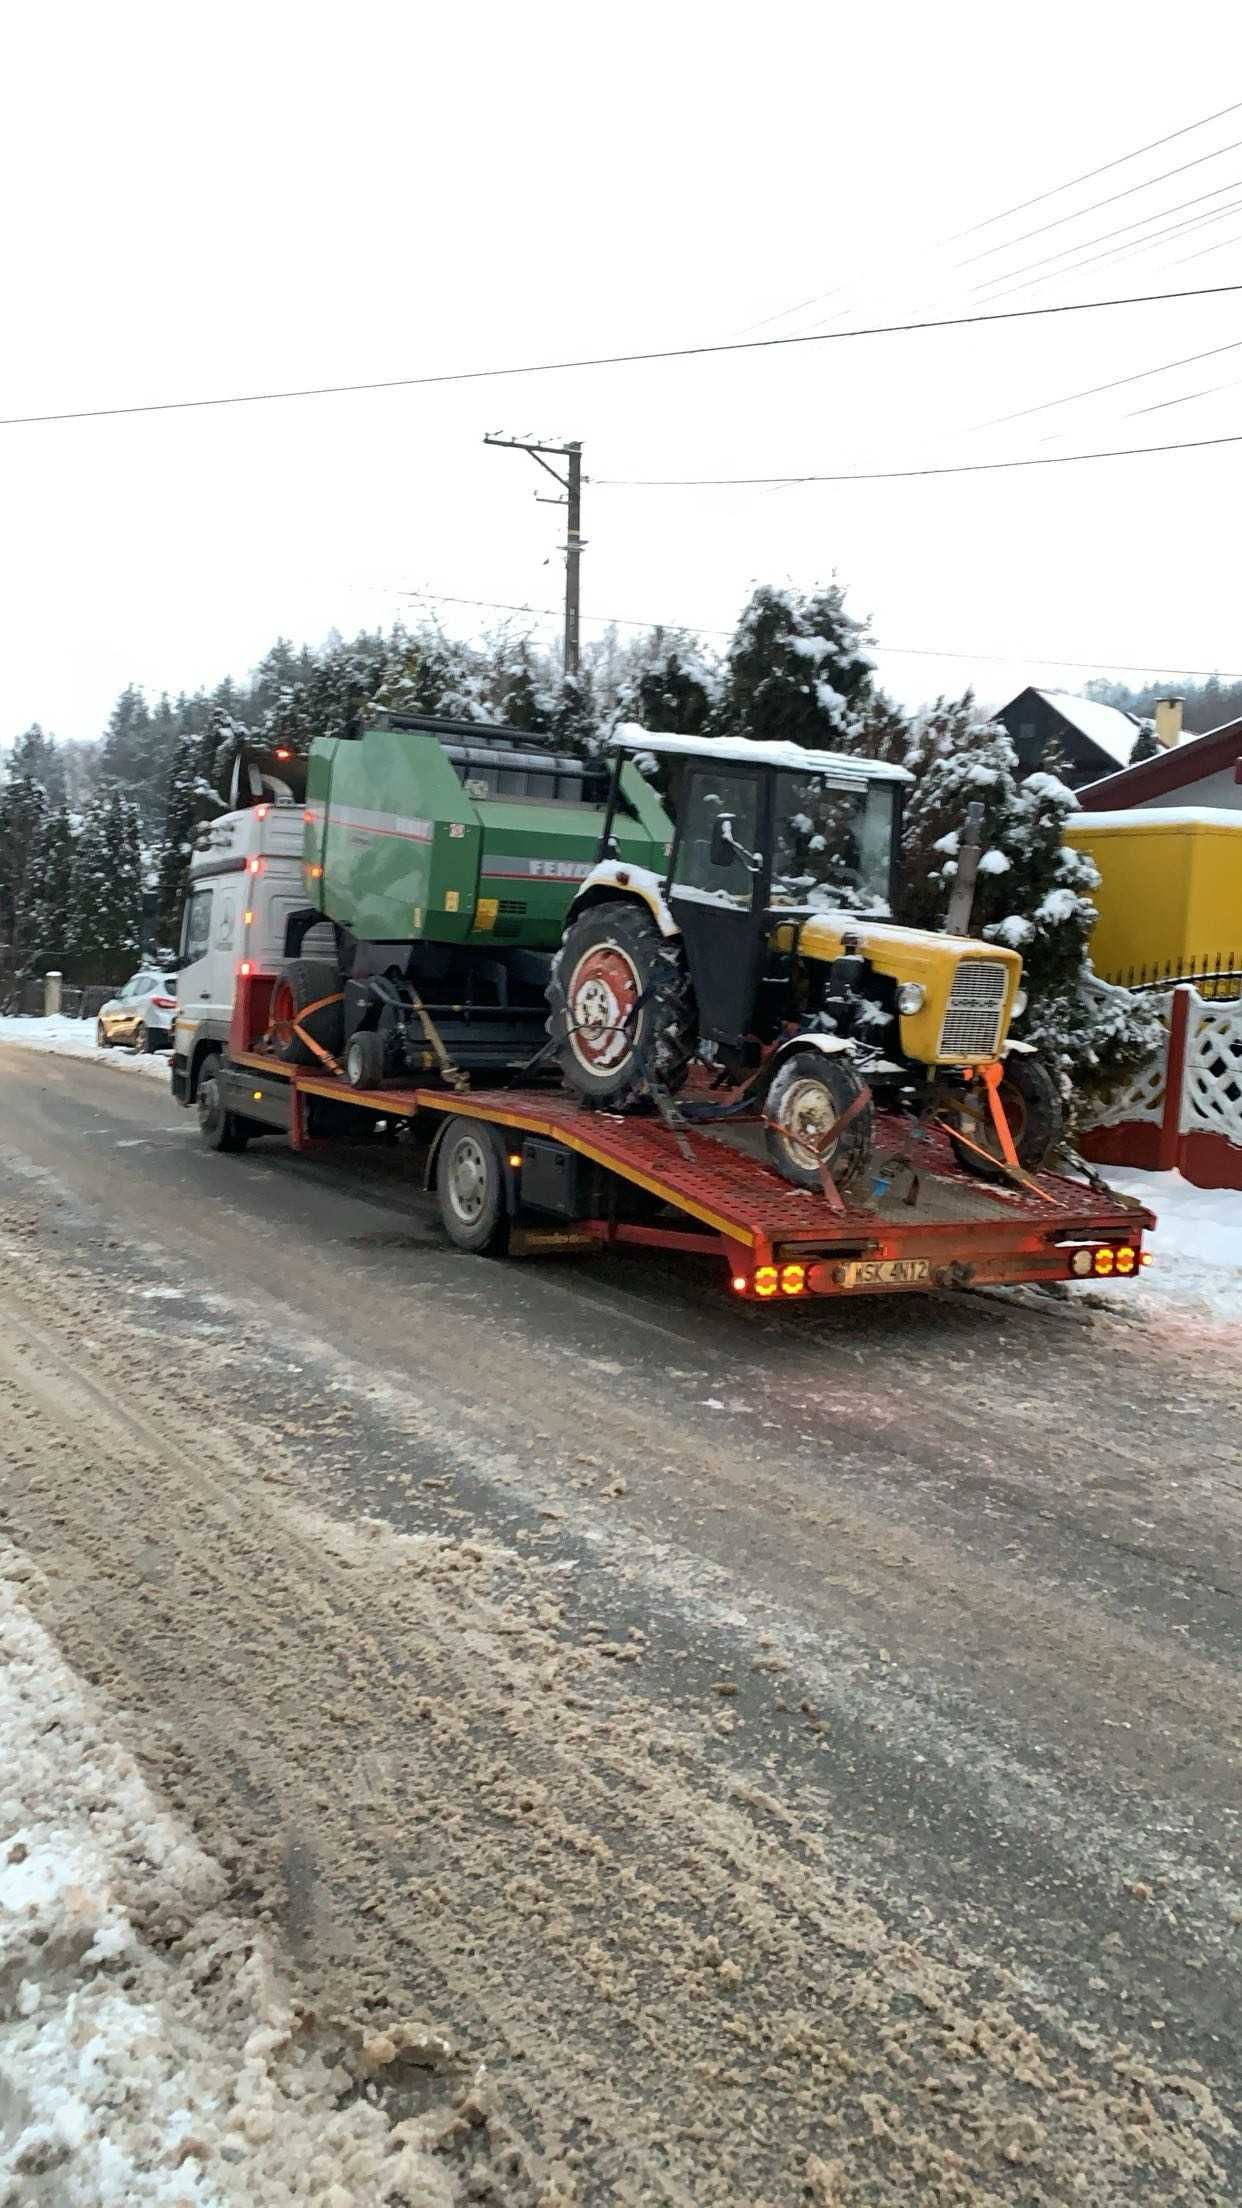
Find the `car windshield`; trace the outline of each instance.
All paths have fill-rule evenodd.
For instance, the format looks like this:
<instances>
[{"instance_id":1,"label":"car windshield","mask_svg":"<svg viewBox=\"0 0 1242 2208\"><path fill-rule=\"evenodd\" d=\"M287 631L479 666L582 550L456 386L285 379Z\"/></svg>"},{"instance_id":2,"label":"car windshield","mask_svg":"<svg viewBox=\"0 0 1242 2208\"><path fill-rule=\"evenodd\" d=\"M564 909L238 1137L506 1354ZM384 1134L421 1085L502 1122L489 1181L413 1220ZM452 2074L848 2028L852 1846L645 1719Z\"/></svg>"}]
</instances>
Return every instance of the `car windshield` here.
<instances>
[{"instance_id":1,"label":"car windshield","mask_svg":"<svg viewBox=\"0 0 1242 2208\"><path fill-rule=\"evenodd\" d=\"M871 781L862 789L841 789L821 774L777 773L774 789L772 899L775 904L789 903L824 909L858 910L885 916L889 911L894 814L893 784Z\"/></svg>"}]
</instances>

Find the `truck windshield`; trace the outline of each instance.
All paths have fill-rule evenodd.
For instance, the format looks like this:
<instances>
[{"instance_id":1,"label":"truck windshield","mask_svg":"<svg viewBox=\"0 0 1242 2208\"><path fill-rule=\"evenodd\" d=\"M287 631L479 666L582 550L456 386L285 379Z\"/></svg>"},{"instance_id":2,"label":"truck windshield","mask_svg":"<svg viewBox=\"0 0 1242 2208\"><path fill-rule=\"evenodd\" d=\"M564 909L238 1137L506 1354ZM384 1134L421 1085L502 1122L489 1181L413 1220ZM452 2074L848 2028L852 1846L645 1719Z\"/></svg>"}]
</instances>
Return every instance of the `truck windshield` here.
<instances>
[{"instance_id":1,"label":"truck windshield","mask_svg":"<svg viewBox=\"0 0 1242 2208\"><path fill-rule=\"evenodd\" d=\"M778 772L774 789L772 902L861 911L888 914L895 813L892 783L872 782L858 790L841 789L823 775Z\"/></svg>"}]
</instances>

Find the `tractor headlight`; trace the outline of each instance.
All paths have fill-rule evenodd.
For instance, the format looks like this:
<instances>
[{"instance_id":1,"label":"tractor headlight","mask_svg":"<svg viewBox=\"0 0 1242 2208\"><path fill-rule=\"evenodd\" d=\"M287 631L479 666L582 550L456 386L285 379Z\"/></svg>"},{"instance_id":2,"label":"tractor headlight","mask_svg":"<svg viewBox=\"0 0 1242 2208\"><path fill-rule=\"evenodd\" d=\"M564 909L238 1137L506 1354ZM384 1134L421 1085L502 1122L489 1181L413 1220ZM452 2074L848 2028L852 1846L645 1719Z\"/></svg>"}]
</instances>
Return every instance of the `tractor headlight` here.
<instances>
[{"instance_id":1,"label":"tractor headlight","mask_svg":"<svg viewBox=\"0 0 1242 2208\"><path fill-rule=\"evenodd\" d=\"M1021 1016L1027 1010L1028 996L1026 990L1020 987L1015 994L1012 1006L1011 1017L1016 1018Z\"/></svg>"},{"instance_id":2,"label":"tractor headlight","mask_svg":"<svg viewBox=\"0 0 1242 2208\"><path fill-rule=\"evenodd\" d=\"M908 1016L918 1013L923 1007L926 1001L926 992L923 986L915 982L907 982L899 985L896 994L897 1008L900 1014Z\"/></svg>"}]
</instances>

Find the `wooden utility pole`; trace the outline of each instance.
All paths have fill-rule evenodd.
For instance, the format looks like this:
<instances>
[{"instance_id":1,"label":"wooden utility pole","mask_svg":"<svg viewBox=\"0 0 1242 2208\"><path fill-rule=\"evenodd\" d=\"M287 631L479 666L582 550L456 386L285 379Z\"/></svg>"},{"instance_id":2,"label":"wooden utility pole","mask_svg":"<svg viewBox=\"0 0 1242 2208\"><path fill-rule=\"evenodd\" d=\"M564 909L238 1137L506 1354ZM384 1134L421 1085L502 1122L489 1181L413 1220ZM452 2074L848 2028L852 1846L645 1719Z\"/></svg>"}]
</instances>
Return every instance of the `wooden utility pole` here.
<instances>
[{"instance_id":1,"label":"wooden utility pole","mask_svg":"<svg viewBox=\"0 0 1242 2208\"><path fill-rule=\"evenodd\" d=\"M566 568L563 663L566 675L577 676L580 663L580 561L584 543L581 533L582 449L580 441L570 441L560 448L519 439L489 434L483 440L486 445L525 451L552 476L566 496L554 499L535 493L538 501L565 507L567 511ZM567 462L567 474L563 476L550 463L554 458Z\"/></svg>"}]
</instances>

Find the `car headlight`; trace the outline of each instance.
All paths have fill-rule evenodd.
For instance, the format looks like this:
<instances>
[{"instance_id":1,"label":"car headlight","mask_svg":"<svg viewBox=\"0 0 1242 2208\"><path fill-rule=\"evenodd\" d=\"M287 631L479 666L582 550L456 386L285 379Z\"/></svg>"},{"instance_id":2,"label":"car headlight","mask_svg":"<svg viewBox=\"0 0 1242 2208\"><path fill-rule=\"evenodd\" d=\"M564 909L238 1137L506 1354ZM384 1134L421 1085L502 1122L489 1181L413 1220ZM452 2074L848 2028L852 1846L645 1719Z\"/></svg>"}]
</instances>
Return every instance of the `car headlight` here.
<instances>
[{"instance_id":1,"label":"car headlight","mask_svg":"<svg viewBox=\"0 0 1242 2208\"><path fill-rule=\"evenodd\" d=\"M896 994L896 1002L899 1013L906 1016L915 1014L922 1009L926 1001L926 992L923 986L915 982L907 982L899 985Z\"/></svg>"},{"instance_id":2,"label":"car headlight","mask_svg":"<svg viewBox=\"0 0 1242 2208\"><path fill-rule=\"evenodd\" d=\"M1011 1017L1017 1018L1021 1016L1027 1008L1028 998L1027 992L1021 986L1015 994L1012 1006Z\"/></svg>"}]
</instances>

